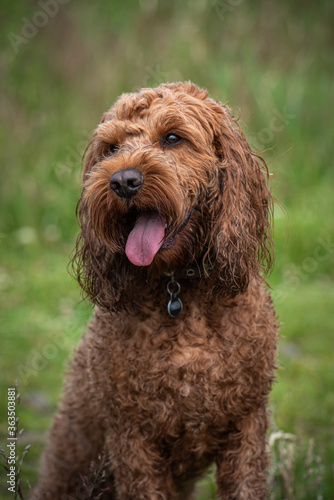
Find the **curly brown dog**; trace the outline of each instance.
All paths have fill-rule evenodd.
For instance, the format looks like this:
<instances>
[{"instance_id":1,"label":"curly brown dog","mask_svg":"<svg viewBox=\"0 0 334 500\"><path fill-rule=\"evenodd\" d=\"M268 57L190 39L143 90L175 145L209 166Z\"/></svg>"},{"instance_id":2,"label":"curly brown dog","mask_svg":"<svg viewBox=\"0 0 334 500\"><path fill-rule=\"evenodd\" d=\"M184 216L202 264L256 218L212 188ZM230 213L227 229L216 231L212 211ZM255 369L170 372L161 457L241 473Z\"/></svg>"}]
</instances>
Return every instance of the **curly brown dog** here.
<instances>
[{"instance_id":1,"label":"curly brown dog","mask_svg":"<svg viewBox=\"0 0 334 500\"><path fill-rule=\"evenodd\" d=\"M123 500L189 500L195 498L195 482L215 462L219 499L265 500L267 495L266 469L268 462L266 443L268 397L274 376L277 333L275 313L262 276L270 268L272 244L270 224L273 202L267 186L267 168L265 162L251 150L244 135L227 107L209 98L207 92L188 82L165 85L122 96L102 118L88 149L83 176L84 189L77 209L81 227L74 263L79 283L96 306L94 317L74 356L59 412L55 419L44 458L40 481L32 498L59 500L98 498L82 492L82 480L103 451L108 455L104 498Z\"/></svg>"}]
</instances>

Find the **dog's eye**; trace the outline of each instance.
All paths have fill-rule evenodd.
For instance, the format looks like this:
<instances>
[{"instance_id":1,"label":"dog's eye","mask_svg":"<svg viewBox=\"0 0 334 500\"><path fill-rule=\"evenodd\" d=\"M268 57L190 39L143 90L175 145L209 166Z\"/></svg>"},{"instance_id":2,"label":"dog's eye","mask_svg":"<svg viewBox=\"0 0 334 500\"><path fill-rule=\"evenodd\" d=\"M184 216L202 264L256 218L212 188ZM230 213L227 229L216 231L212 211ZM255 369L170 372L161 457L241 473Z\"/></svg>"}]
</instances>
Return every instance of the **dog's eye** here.
<instances>
[{"instance_id":1,"label":"dog's eye","mask_svg":"<svg viewBox=\"0 0 334 500\"><path fill-rule=\"evenodd\" d=\"M165 136L165 143L169 145L173 145L178 143L183 139L177 135L173 133L170 133Z\"/></svg>"},{"instance_id":2,"label":"dog's eye","mask_svg":"<svg viewBox=\"0 0 334 500\"><path fill-rule=\"evenodd\" d=\"M116 144L110 144L108 149L109 153L113 154L114 153L117 151L118 147L118 145Z\"/></svg>"}]
</instances>

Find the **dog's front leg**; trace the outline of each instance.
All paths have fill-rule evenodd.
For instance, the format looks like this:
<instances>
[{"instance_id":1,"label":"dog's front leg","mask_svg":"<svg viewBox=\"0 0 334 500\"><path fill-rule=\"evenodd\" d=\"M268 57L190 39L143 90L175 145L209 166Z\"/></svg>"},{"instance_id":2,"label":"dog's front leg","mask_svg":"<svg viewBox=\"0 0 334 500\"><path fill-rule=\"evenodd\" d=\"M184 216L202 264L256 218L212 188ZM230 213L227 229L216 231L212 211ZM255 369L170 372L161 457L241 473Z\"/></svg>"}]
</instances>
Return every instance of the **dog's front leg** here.
<instances>
[{"instance_id":1,"label":"dog's front leg","mask_svg":"<svg viewBox=\"0 0 334 500\"><path fill-rule=\"evenodd\" d=\"M107 446L111 460L113 475L115 480L116 498L120 500L173 500L178 498L176 492L174 483L169 465L166 459L162 457L154 443L150 442L138 429L132 428L128 428L116 433L111 433L107 440Z\"/></svg>"},{"instance_id":2,"label":"dog's front leg","mask_svg":"<svg viewBox=\"0 0 334 500\"><path fill-rule=\"evenodd\" d=\"M239 422L237 428L230 433L227 445L218 455L216 459L217 469L217 480L219 497L224 500L266 500L268 492L267 487L267 475L266 470L268 463L268 459L266 448L267 417L265 408L261 408L252 412L245 418Z\"/></svg>"}]
</instances>

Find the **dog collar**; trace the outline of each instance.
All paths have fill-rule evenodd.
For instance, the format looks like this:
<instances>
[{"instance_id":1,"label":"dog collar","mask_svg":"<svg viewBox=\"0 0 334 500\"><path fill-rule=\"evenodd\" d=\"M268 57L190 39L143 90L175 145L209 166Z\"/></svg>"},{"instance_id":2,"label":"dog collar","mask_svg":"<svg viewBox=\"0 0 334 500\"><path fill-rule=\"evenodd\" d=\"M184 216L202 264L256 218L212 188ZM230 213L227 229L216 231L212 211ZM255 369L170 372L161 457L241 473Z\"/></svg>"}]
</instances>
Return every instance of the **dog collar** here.
<instances>
[{"instance_id":1,"label":"dog collar","mask_svg":"<svg viewBox=\"0 0 334 500\"><path fill-rule=\"evenodd\" d=\"M167 285L167 292L169 293L170 297L167 307L168 314L172 317L178 317L181 313L183 309L183 305L181 300L178 296L181 290L181 286L178 281L175 280L174 271L169 273L165 273L166 276L170 277L170 280ZM206 277L210 275L213 269L213 266L207 263L206 263L201 266L190 266L186 269L182 271L178 276L178 280L185 279L192 279L199 278L203 276Z\"/></svg>"}]
</instances>

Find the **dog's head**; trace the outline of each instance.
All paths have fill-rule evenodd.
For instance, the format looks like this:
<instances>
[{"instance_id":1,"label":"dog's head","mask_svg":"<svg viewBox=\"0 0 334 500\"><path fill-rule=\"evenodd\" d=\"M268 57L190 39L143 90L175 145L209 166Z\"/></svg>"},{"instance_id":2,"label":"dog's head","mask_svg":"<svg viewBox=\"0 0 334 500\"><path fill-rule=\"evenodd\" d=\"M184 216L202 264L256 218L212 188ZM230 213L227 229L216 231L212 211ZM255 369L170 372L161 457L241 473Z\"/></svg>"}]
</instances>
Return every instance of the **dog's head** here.
<instances>
[{"instance_id":1,"label":"dog's head","mask_svg":"<svg viewBox=\"0 0 334 500\"><path fill-rule=\"evenodd\" d=\"M77 209L81 228L74 260L79 282L94 302L109 305L116 300L125 284L145 269L150 277L172 271L176 274L194 262L204 270L208 262L212 270L209 279L214 290L232 296L245 291L252 275L270 267L271 257L270 217L272 201L266 182L267 168L264 160L252 152L247 141L227 107L209 98L207 92L188 82L162 85L154 89L144 89L137 93L123 95L103 117L88 148L83 175L83 192Z\"/></svg>"}]
</instances>

